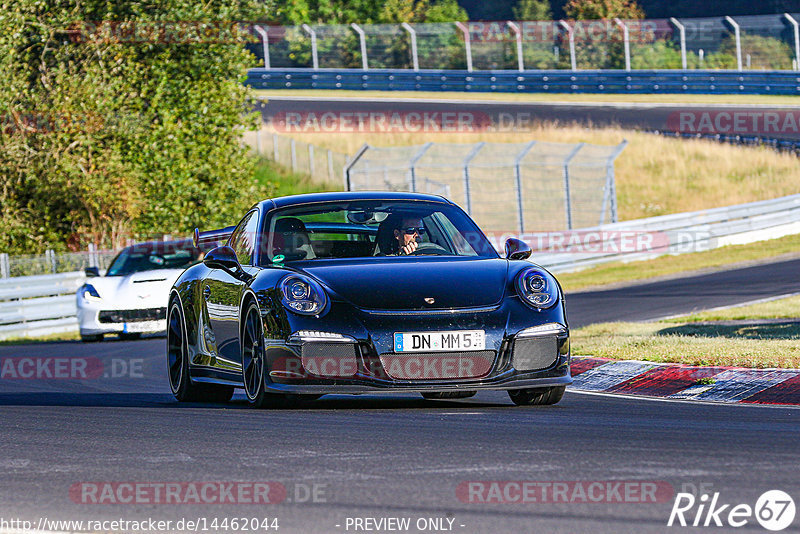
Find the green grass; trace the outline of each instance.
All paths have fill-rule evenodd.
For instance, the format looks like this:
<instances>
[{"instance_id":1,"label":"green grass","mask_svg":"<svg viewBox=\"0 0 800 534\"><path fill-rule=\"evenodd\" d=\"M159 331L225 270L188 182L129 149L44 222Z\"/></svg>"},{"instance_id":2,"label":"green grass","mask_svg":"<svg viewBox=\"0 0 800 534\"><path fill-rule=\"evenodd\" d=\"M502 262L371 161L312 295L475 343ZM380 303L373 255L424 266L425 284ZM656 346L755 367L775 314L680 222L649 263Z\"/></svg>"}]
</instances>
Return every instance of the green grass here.
<instances>
[{"instance_id":1,"label":"green grass","mask_svg":"<svg viewBox=\"0 0 800 534\"><path fill-rule=\"evenodd\" d=\"M771 323L752 325L742 324L738 325L707 323L674 323L661 321L648 323L605 323L592 325L571 331L572 354L624 360L630 359L707 366L737 366L755 368L800 368L800 323Z\"/></svg>"},{"instance_id":2,"label":"green grass","mask_svg":"<svg viewBox=\"0 0 800 534\"><path fill-rule=\"evenodd\" d=\"M785 237L742 245L727 246L707 251L670 256L663 256L650 260L625 263L615 262L572 273L563 273L558 275L559 282L567 293L612 284L641 282L656 277L675 275L688 271L728 268L739 263L763 260L787 254L800 252L800 235L790 235ZM535 255L531 258L536 261Z\"/></svg>"},{"instance_id":3,"label":"green grass","mask_svg":"<svg viewBox=\"0 0 800 534\"><path fill-rule=\"evenodd\" d=\"M52 334L44 336L34 337L16 337L0 340L0 346L7 345L22 345L36 343L51 342L75 341L81 339L77 331L76 332Z\"/></svg>"},{"instance_id":4,"label":"green grass","mask_svg":"<svg viewBox=\"0 0 800 534\"><path fill-rule=\"evenodd\" d=\"M340 186L313 181L308 175L296 173L293 173L282 166L268 159L263 158L259 158L256 168L255 175L255 179L270 192L270 197L276 197L315 192L341 190Z\"/></svg>"},{"instance_id":5,"label":"green grass","mask_svg":"<svg viewBox=\"0 0 800 534\"><path fill-rule=\"evenodd\" d=\"M269 98L271 96L307 96L323 98L328 97L352 97L374 99L414 98L425 99L472 100L506 101L511 102L608 102L631 103L682 103L723 104L800 105L796 96L768 95L705 95L671 94L585 94L563 93L501 93L406 91L366 91L344 90L307 90L255 90L258 96Z\"/></svg>"}]
</instances>

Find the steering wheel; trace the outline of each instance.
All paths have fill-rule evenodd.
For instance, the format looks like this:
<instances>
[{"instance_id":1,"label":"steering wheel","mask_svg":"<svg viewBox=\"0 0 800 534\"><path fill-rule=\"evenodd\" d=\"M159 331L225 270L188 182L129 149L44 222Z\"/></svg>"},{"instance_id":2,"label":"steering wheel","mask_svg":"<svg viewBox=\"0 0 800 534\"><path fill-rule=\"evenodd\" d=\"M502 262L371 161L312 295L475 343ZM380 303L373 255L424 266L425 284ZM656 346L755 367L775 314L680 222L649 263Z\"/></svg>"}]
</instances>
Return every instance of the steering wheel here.
<instances>
[{"instance_id":1,"label":"steering wheel","mask_svg":"<svg viewBox=\"0 0 800 534\"><path fill-rule=\"evenodd\" d=\"M429 255L438 254L451 255L451 252L445 248L435 243L429 242L419 243L417 249L408 255Z\"/></svg>"}]
</instances>

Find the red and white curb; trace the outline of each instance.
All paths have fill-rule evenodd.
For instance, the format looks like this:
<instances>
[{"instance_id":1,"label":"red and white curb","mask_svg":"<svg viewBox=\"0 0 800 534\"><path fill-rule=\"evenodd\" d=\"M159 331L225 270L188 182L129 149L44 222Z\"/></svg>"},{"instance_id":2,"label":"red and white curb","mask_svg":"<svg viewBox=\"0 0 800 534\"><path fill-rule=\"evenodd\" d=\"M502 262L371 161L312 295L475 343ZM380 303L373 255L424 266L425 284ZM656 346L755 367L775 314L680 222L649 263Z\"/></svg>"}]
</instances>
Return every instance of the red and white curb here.
<instances>
[{"instance_id":1,"label":"red and white curb","mask_svg":"<svg viewBox=\"0 0 800 534\"><path fill-rule=\"evenodd\" d=\"M731 403L780 404L800 405L800 369L756 369L732 367L706 367L627 360L623 361L590 357L572 357L571 370L574 381L571 388L588 391L638 395L676 399Z\"/></svg>"}]
</instances>

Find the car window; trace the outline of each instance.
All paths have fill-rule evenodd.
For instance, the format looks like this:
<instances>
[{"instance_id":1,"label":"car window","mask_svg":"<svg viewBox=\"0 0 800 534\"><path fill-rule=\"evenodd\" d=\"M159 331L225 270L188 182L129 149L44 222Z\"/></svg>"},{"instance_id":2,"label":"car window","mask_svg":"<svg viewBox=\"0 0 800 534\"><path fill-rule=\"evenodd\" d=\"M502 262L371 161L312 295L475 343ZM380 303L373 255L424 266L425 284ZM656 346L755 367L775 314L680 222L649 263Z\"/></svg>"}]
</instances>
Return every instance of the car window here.
<instances>
[{"instance_id":1,"label":"car window","mask_svg":"<svg viewBox=\"0 0 800 534\"><path fill-rule=\"evenodd\" d=\"M271 212L265 222L264 254L260 261L265 264L309 260L395 256L400 255L398 248L400 232L411 237L418 243L414 256L451 256L496 257L496 253L472 220L457 207L446 203L398 200L394 201L370 201L331 202L292 206Z\"/></svg>"},{"instance_id":2,"label":"car window","mask_svg":"<svg viewBox=\"0 0 800 534\"><path fill-rule=\"evenodd\" d=\"M145 246L136 245L126 248L113 260L105 276L125 276L137 272L164 269L185 269L197 261L199 256L199 250L192 248L187 248L172 250L148 250Z\"/></svg>"},{"instance_id":3,"label":"car window","mask_svg":"<svg viewBox=\"0 0 800 534\"><path fill-rule=\"evenodd\" d=\"M255 242L257 230L257 221L258 223L257 211L250 211L242 220L232 234L230 240L230 245L233 249L236 255L238 262L242 265L252 265L255 248Z\"/></svg>"}]
</instances>

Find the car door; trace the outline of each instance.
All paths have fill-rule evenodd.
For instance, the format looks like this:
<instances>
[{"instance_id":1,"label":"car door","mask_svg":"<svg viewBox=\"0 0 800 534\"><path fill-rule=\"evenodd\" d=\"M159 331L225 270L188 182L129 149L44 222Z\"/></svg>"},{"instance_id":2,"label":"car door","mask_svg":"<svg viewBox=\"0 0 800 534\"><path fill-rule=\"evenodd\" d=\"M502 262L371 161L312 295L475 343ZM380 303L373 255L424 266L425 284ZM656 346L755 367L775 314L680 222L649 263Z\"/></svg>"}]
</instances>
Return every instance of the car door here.
<instances>
[{"instance_id":1,"label":"car door","mask_svg":"<svg viewBox=\"0 0 800 534\"><path fill-rule=\"evenodd\" d=\"M257 210L252 210L245 216L231 235L229 244L235 251L237 259L246 273L233 273L223 269L214 269L209 272L204 281L203 293L214 344L215 358L214 367L221 371L241 371L239 335L239 307L247 281L252 274L259 215Z\"/></svg>"}]
</instances>

